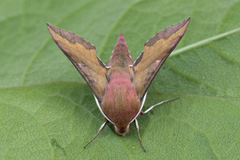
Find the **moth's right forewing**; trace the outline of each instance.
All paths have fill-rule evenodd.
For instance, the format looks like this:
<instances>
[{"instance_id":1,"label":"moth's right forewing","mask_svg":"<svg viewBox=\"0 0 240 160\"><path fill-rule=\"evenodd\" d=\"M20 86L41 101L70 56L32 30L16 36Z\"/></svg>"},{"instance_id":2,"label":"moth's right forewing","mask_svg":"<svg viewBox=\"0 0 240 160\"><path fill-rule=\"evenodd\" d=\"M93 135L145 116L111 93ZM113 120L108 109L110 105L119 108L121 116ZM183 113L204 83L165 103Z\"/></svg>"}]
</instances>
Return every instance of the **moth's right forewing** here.
<instances>
[{"instance_id":1,"label":"moth's right forewing","mask_svg":"<svg viewBox=\"0 0 240 160\"><path fill-rule=\"evenodd\" d=\"M47 26L50 33L52 37L58 46L73 64L85 80L89 86L92 90L94 94L100 102L102 101L105 91L106 85L108 84L107 77L107 73L108 71L104 63L102 63L100 59L97 57L96 52L95 46L94 46L90 43L81 37L73 33L56 27L48 23L47 22Z\"/></svg>"},{"instance_id":2,"label":"moth's right forewing","mask_svg":"<svg viewBox=\"0 0 240 160\"><path fill-rule=\"evenodd\" d=\"M133 85L134 83L139 99L141 100L146 92L153 79L164 62L178 43L184 34L186 30L190 20L190 17L179 23L171 26L163 30L162 30L155 35L148 41L145 43L144 47L144 51L134 63L133 66L135 71L135 75L133 81Z\"/></svg>"}]
</instances>

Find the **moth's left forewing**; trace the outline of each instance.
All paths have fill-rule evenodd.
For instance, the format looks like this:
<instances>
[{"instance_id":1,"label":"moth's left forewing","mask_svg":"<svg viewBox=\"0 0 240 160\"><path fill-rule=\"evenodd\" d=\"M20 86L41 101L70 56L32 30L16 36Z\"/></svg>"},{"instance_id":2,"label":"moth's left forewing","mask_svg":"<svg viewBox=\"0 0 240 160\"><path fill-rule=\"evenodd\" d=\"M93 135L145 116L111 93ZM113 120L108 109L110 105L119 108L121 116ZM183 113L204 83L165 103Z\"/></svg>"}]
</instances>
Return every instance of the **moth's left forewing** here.
<instances>
[{"instance_id":1,"label":"moth's left forewing","mask_svg":"<svg viewBox=\"0 0 240 160\"><path fill-rule=\"evenodd\" d=\"M100 102L102 101L105 91L106 85L108 84L107 77L108 70L101 60L97 57L96 52L95 46L94 46L90 43L81 37L71 32L63 30L48 23L47 22L48 29L52 37L58 46L67 57L73 64L85 80L89 86L92 90L94 94Z\"/></svg>"},{"instance_id":2,"label":"moth's left forewing","mask_svg":"<svg viewBox=\"0 0 240 160\"><path fill-rule=\"evenodd\" d=\"M184 34L186 30L190 20L190 17L179 23L171 26L163 30L162 30L152 37L150 40L145 43L144 47L144 51L138 58L134 63L133 66L135 71L135 75L133 81L134 86L135 84L136 91L139 98L141 100L146 92L153 79L164 62L176 46Z\"/></svg>"}]
</instances>

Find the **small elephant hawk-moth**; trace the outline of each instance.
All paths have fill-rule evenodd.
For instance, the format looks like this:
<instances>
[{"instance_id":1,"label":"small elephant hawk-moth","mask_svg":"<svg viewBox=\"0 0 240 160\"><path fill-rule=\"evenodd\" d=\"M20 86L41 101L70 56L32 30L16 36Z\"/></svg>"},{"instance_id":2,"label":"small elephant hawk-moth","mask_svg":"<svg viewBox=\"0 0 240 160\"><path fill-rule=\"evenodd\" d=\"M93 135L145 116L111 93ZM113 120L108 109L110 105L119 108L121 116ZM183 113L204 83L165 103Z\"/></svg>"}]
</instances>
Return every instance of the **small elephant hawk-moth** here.
<instances>
[{"instance_id":1,"label":"small elephant hawk-moth","mask_svg":"<svg viewBox=\"0 0 240 160\"><path fill-rule=\"evenodd\" d=\"M93 141L104 128L108 122L113 123L116 133L117 133L123 136L128 133L130 124L134 121L137 131L140 143L144 151L146 151L141 141L137 119L138 116L146 113L154 107L165 102L172 101L168 100L164 101L152 106L145 111L142 111L143 106L146 98L146 94L149 86L164 62L176 46L184 34L188 26L190 20L190 16L184 20L167 28L160 31L144 44L144 50L134 63L125 41L123 34L118 37L117 42L112 53L110 60L107 67L97 56L96 53L96 48L92 44L81 37L73 33L56 27L48 23L47 24L48 29L53 39L62 51L77 69L91 89L98 107L106 121L102 124L97 133L94 137L84 148Z\"/></svg>"}]
</instances>

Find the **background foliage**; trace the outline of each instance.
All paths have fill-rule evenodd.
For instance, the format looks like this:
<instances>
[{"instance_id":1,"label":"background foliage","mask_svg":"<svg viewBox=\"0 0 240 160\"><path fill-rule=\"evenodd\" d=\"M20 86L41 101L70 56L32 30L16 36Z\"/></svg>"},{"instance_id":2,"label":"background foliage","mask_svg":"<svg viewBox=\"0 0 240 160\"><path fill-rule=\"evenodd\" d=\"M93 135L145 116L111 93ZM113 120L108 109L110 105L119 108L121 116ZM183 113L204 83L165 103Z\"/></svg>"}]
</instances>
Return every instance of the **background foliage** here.
<instances>
[{"instance_id":1,"label":"background foliage","mask_svg":"<svg viewBox=\"0 0 240 160\"><path fill-rule=\"evenodd\" d=\"M240 1L236 0L223 1L219 0L167 0L130 0L103 1L93 0L84 1L68 0L17 0L1 0L0 5L0 142L0 159L169 159L240 159L240 67ZM143 50L143 44L160 30L191 16L191 21L185 35L172 55L163 66L151 85L144 110L157 102L171 98L180 97L180 99L156 108L146 115L139 117L140 133L147 152L143 152L138 140L134 125L131 126L130 133L123 137L116 135L112 126L108 125L95 141L84 150L83 146L93 137L104 120L95 104L91 91L74 67L54 43L47 30L46 22L80 35L96 46L98 56L107 64L119 33L124 34L134 61Z\"/></svg>"}]
</instances>

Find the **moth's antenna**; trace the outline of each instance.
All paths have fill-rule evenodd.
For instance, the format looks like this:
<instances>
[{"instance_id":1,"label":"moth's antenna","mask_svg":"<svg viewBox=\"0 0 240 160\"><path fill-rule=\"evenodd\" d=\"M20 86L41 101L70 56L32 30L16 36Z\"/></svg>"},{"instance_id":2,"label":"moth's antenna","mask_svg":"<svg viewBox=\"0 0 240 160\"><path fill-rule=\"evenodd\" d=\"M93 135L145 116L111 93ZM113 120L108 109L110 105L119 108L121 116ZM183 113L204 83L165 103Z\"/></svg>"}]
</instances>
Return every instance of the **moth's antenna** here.
<instances>
[{"instance_id":1,"label":"moth's antenna","mask_svg":"<svg viewBox=\"0 0 240 160\"><path fill-rule=\"evenodd\" d=\"M150 107L145 111L143 111L142 110L141 115L145 114L155 107L156 106L157 106L164 103L176 100L176 99L180 99L179 98L178 96L177 98L163 101L156 104Z\"/></svg>"},{"instance_id":2,"label":"moth's antenna","mask_svg":"<svg viewBox=\"0 0 240 160\"><path fill-rule=\"evenodd\" d=\"M139 140L142 147L145 153L146 151L143 145L141 140L139 131L139 127L137 119L135 119L134 123L135 121L135 126L137 130Z\"/></svg>"},{"instance_id":3,"label":"moth's antenna","mask_svg":"<svg viewBox=\"0 0 240 160\"><path fill-rule=\"evenodd\" d=\"M93 139L88 142L84 147L84 149L95 139L104 128L108 122L109 121L107 121L103 123L99 129L97 134L93 137Z\"/></svg>"}]
</instances>

